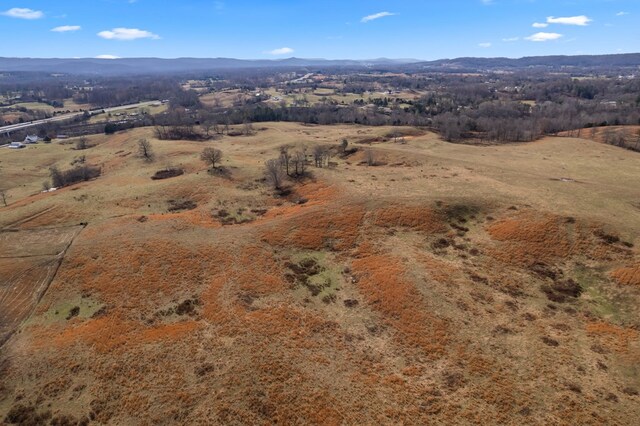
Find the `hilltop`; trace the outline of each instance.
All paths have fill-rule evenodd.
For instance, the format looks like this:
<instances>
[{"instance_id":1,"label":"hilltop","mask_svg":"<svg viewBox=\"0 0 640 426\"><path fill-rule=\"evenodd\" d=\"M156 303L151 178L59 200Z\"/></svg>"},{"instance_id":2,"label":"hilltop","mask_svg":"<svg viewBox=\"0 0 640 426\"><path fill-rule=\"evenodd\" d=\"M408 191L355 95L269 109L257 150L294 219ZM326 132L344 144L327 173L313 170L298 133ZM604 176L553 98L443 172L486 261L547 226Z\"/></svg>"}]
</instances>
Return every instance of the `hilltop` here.
<instances>
[{"instance_id":1,"label":"hilltop","mask_svg":"<svg viewBox=\"0 0 640 426\"><path fill-rule=\"evenodd\" d=\"M328 126L270 122L255 124L253 133L244 136L234 125L226 135L206 142L156 140L150 127L88 137L89 149L75 151L75 141L40 144L21 150L0 149L0 165L9 188L9 206L0 209L2 251L0 301L0 332L8 338L0 353L0 419L29 422L172 423L414 423L623 424L640 415L639 347L640 245L640 154L581 138L549 137L530 143L481 146L450 144L423 128L349 125ZM264 162L279 155L282 144L312 153L315 145L327 146L333 152L327 167L314 167L309 157L309 177L287 181L278 192L264 178ZM100 177L50 192L40 192L51 165L65 171L82 156L82 163L102 170ZM215 174L198 157L205 147L220 149L224 158ZM141 137L151 142L156 157L150 163L137 155ZM182 169L180 176L157 180L150 178L165 169ZM349 141L344 154L339 150L342 139Z\"/></svg>"}]
</instances>

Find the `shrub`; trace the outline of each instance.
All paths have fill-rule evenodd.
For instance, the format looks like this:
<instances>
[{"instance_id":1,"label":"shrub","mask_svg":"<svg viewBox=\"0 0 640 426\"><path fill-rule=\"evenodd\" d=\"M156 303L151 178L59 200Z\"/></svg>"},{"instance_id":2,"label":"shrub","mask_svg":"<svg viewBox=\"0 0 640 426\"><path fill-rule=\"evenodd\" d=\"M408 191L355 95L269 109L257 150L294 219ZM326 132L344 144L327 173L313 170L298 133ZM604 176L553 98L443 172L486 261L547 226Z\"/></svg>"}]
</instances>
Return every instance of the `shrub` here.
<instances>
[{"instance_id":1,"label":"shrub","mask_svg":"<svg viewBox=\"0 0 640 426\"><path fill-rule=\"evenodd\" d=\"M112 123L109 123L105 125L104 133L108 135L113 134L118 130L118 126L117 125Z\"/></svg>"},{"instance_id":2,"label":"shrub","mask_svg":"<svg viewBox=\"0 0 640 426\"><path fill-rule=\"evenodd\" d=\"M100 176L101 172L100 168L94 167L87 165L79 165L71 169L63 171L61 171L55 166L51 167L50 170L51 186L58 188L68 186L80 182L87 181Z\"/></svg>"},{"instance_id":3,"label":"shrub","mask_svg":"<svg viewBox=\"0 0 640 426\"><path fill-rule=\"evenodd\" d=\"M167 169L160 170L155 173L151 178L153 180L158 180L170 178L179 176L183 174L184 174L184 170L180 168L165 168Z\"/></svg>"}]
</instances>

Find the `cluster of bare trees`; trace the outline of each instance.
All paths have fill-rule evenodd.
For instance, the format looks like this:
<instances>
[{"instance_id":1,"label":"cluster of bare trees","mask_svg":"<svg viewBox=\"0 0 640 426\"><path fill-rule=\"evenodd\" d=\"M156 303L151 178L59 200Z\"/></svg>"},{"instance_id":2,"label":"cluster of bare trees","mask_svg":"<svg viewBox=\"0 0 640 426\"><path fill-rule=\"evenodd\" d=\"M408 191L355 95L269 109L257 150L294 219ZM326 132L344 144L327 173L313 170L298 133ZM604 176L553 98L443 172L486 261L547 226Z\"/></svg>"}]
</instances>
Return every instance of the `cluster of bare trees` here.
<instances>
[{"instance_id":1,"label":"cluster of bare trees","mask_svg":"<svg viewBox=\"0 0 640 426\"><path fill-rule=\"evenodd\" d=\"M197 124L199 124L198 115L195 111L191 111L183 107L177 107L173 106L166 113L156 118L154 131L157 138L161 140L205 140L210 138L210 128L205 129L208 134L202 134Z\"/></svg>"},{"instance_id":2,"label":"cluster of bare trees","mask_svg":"<svg viewBox=\"0 0 640 426\"><path fill-rule=\"evenodd\" d=\"M278 158L274 160L287 176L296 178L305 176L306 172L307 158L307 147L302 146L294 150L289 145L284 145L280 147Z\"/></svg>"},{"instance_id":3,"label":"cluster of bare trees","mask_svg":"<svg viewBox=\"0 0 640 426\"><path fill-rule=\"evenodd\" d=\"M473 118L466 114L461 114L445 113L434 118L433 125L440 133L443 139L451 142L455 142L470 138L501 142L515 142L530 141L534 140L542 135L542 123L534 118L530 117L510 117L512 118L500 117L484 116Z\"/></svg>"},{"instance_id":4,"label":"cluster of bare trees","mask_svg":"<svg viewBox=\"0 0 640 426\"><path fill-rule=\"evenodd\" d=\"M344 154L349 142L345 139L336 147L327 145L315 145L309 154L306 146L302 145L295 148L289 145L284 145L279 148L279 156L265 162L265 175L268 181L275 189L280 190L286 178L298 179L308 176L307 168L310 156L316 168L330 167L330 160L336 150Z\"/></svg>"},{"instance_id":5,"label":"cluster of bare trees","mask_svg":"<svg viewBox=\"0 0 640 426\"><path fill-rule=\"evenodd\" d=\"M281 190L285 179L286 175L283 169L283 165L281 159L278 158L274 159L270 159L265 162L265 176L268 182L277 190Z\"/></svg>"},{"instance_id":6,"label":"cluster of bare trees","mask_svg":"<svg viewBox=\"0 0 640 426\"><path fill-rule=\"evenodd\" d=\"M640 152L640 129L634 134L623 129L619 129L605 128L602 134L602 140L604 143Z\"/></svg>"},{"instance_id":7,"label":"cluster of bare trees","mask_svg":"<svg viewBox=\"0 0 640 426\"><path fill-rule=\"evenodd\" d=\"M265 176L267 180L276 190L281 190L284 182L287 177L297 179L307 176L307 149L304 145L294 149L288 145L282 145L279 150L279 157L265 161ZM320 149L313 148L314 161L317 167L322 167L320 164L320 158L324 158L324 148Z\"/></svg>"},{"instance_id":8,"label":"cluster of bare trees","mask_svg":"<svg viewBox=\"0 0 640 426\"><path fill-rule=\"evenodd\" d=\"M56 166L52 166L49 170L50 178L50 182L45 183L45 187L54 187L58 188L93 179L100 176L101 172L100 168L84 164L82 164L74 167L74 168L60 171Z\"/></svg>"},{"instance_id":9,"label":"cluster of bare trees","mask_svg":"<svg viewBox=\"0 0 640 426\"><path fill-rule=\"evenodd\" d=\"M329 165L332 154L332 150L331 147L321 145L317 145L313 147L312 153L315 167L321 168L326 166L327 168Z\"/></svg>"},{"instance_id":10,"label":"cluster of bare trees","mask_svg":"<svg viewBox=\"0 0 640 426\"><path fill-rule=\"evenodd\" d=\"M81 137L76 141L75 148L77 150L85 150L89 148L90 148L90 146L87 138L85 137Z\"/></svg>"},{"instance_id":11,"label":"cluster of bare trees","mask_svg":"<svg viewBox=\"0 0 640 426\"><path fill-rule=\"evenodd\" d=\"M73 98L77 104L90 104L96 107L108 107L144 101L169 99L173 104L196 108L200 106L198 97L189 91L182 90L177 77L143 76L134 77L119 77L97 78L87 81L92 90L76 89ZM85 82L82 80L76 83L80 86L86 86Z\"/></svg>"},{"instance_id":12,"label":"cluster of bare trees","mask_svg":"<svg viewBox=\"0 0 640 426\"><path fill-rule=\"evenodd\" d=\"M161 124L155 126L154 131L156 138L162 140L200 140L204 139L202 134L199 133L195 125L190 123L180 123L182 124L168 125Z\"/></svg>"}]
</instances>

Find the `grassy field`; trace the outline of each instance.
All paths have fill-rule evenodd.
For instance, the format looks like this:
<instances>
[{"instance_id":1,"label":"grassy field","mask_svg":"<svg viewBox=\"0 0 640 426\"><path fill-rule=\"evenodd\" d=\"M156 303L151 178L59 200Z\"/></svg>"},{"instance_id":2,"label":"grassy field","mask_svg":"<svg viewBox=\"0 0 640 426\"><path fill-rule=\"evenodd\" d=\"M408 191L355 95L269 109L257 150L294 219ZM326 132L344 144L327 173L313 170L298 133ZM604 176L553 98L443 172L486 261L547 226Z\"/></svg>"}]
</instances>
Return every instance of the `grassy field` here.
<instances>
[{"instance_id":1,"label":"grassy field","mask_svg":"<svg viewBox=\"0 0 640 426\"><path fill-rule=\"evenodd\" d=\"M557 137L531 143L481 147L446 143L423 129L342 125L312 126L290 123L257 123L254 134L200 142L156 140L150 128L90 137L91 149L76 151L73 144L40 144L21 150L0 149L0 170L10 205L0 211L3 268L23 268L14 258L58 253L58 227L86 225L74 238L44 296L26 321L4 322L17 331L0 350L0 418L21 413L116 424L156 423L471 424L627 424L640 414L640 333L640 199L640 154L585 139ZM309 167L312 177L287 181L287 192L276 193L263 178L264 161L277 157L282 144L309 152L318 144L336 147L343 138L349 142L347 156L334 151L330 168ZM66 169L80 156L103 171L99 178L47 193L39 192L51 165ZM210 174L198 155L207 146L223 150L222 171ZM156 157L152 163L138 157L137 140L150 139ZM4 280L0 289L21 288L21 294L39 295L30 283ZM185 174L164 180L150 179L158 170L180 167ZM39 277L48 277L45 265L29 269ZM372 151L376 165L367 166L365 151ZM404 135L401 143L388 136L398 131Z\"/></svg>"},{"instance_id":2,"label":"grassy field","mask_svg":"<svg viewBox=\"0 0 640 426\"><path fill-rule=\"evenodd\" d=\"M24 108L35 111L40 111L53 112L54 108L50 105L44 103L32 102L26 102L24 103L18 103L11 106L11 107L16 108Z\"/></svg>"},{"instance_id":3,"label":"grassy field","mask_svg":"<svg viewBox=\"0 0 640 426\"><path fill-rule=\"evenodd\" d=\"M423 96L424 92L409 90L397 93L389 93L386 91L372 92L368 92L361 95L353 93L342 93L330 88L319 88L315 90L307 88L287 94L277 88L271 87L263 92L271 97L267 102L274 102L278 103L283 102L288 106L294 105L296 101L301 101L305 98L310 105L318 104L327 101L334 101L340 104L344 104L349 105L356 101L364 100L366 102L370 99L381 98L413 100ZM203 104L211 106L218 102L220 106L228 107L232 106L236 101L249 99L255 94L249 93L243 93L239 90L227 90L203 95L199 98ZM410 106L407 104L401 104L401 107Z\"/></svg>"},{"instance_id":4,"label":"grassy field","mask_svg":"<svg viewBox=\"0 0 640 426\"><path fill-rule=\"evenodd\" d=\"M27 230L15 232L0 232L0 270L4 278L0 284L0 342L4 342L15 329L28 317L47 288L57 269L62 259L63 254L74 238L80 231L81 227L72 226L53 229Z\"/></svg>"},{"instance_id":5,"label":"grassy field","mask_svg":"<svg viewBox=\"0 0 640 426\"><path fill-rule=\"evenodd\" d=\"M108 121L118 121L126 119L128 115L133 114L140 115L144 113L151 115L156 115L165 112L168 108L168 104L162 104L156 106L152 105L138 108L135 107L124 110L120 110L116 112L110 114L102 114L94 115L89 119L89 123L98 123Z\"/></svg>"},{"instance_id":6,"label":"grassy field","mask_svg":"<svg viewBox=\"0 0 640 426\"><path fill-rule=\"evenodd\" d=\"M44 111L52 113L55 111L63 112L67 110L75 111L82 110L87 110L91 109L91 105L87 104L80 104L76 103L73 99L69 98L64 100L64 107L60 108L55 108L50 105L44 103L34 102L23 102L14 104L9 107L13 108L17 108L22 107L30 110L37 111Z\"/></svg>"}]
</instances>

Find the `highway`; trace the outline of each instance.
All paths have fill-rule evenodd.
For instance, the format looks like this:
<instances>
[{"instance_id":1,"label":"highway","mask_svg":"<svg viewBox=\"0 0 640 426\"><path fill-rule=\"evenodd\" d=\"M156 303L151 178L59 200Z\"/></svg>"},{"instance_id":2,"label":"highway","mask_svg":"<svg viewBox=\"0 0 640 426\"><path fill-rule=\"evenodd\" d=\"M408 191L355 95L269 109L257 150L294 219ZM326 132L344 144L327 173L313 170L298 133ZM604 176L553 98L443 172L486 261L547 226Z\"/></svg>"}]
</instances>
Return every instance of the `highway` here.
<instances>
[{"instance_id":1,"label":"highway","mask_svg":"<svg viewBox=\"0 0 640 426\"><path fill-rule=\"evenodd\" d=\"M0 133L9 133L35 126L52 122L68 120L83 115L85 112L76 112L67 114L59 115L49 118L0 127ZM109 113L117 111L148 106L161 101L150 101L132 104L89 111L92 115L102 112Z\"/></svg>"}]
</instances>

